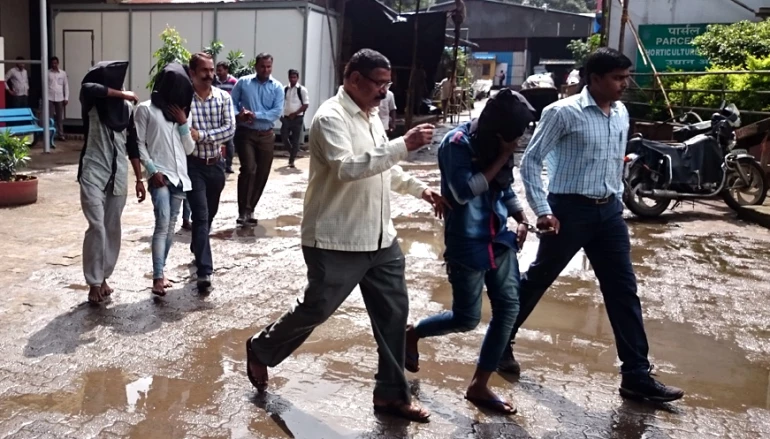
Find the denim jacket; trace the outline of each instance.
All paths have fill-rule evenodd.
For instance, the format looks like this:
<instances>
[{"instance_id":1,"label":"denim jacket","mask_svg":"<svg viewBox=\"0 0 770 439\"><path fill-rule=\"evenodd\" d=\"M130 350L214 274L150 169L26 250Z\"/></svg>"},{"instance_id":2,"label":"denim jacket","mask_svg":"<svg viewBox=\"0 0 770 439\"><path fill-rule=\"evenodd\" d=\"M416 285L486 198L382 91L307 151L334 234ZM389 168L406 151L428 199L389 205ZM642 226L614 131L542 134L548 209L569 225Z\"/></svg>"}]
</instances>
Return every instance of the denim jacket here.
<instances>
[{"instance_id":1,"label":"denim jacket","mask_svg":"<svg viewBox=\"0 0 770 439\"><path fill-rule=\"evenodd\" d=\"M438 150L438 159L441 176L441 191L453 208L447 212L445 219L445 260L451 263L459 263L471 269L483 271L496 268L495 255L508 249L517 250L515 233L507 228L507 218L523 209L511 187L501 191L491 190L475 158L476 154L471 144L469 135L470 121L457 127L444 137Z\"/></svg>"}]
</instances>

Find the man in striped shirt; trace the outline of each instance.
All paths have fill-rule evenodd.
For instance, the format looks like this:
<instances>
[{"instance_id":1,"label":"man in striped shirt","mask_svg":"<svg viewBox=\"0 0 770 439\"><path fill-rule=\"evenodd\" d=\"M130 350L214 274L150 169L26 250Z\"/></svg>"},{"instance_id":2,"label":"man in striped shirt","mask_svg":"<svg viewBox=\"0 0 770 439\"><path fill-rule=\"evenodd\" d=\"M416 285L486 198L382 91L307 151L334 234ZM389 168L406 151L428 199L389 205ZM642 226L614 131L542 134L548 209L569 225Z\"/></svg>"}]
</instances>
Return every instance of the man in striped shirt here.
<instances>
[{"instance_id":1,"label":"man in striped shirt","mask_svg":"<svg viewBox=\"0 0 770 439\"><path fill-rule=\"evenodd\" d=\"M189 67L195 93L192 102L191 117L192 127L191 132L196 144L192 154L187 157L188 174L192 183L192 189L187 195L192 213L192 231L191 248L194 254L197 268L197 284L199 292L204 293L210 288L213 265L209 236L210 227L217 212L221 193L225 184L225 171L222 161L223 146L233 137L235 130L235 117L229 93L212 86L214 75L214 64L211 56L205 53L197 53L190 58Z\"/></svg>"},{"instance_id":2,"label":"man in striped shirt","mask_svg":"<svg viewBox=\"0 0 770 439\"><path fill-rule=\"evenodd\" d=\"M598 280L615 337L622 377L620 392L623 397L662 402L678 400L685 394L681 389L664 385L653 378L648 356L648 346L630 253L631 248L628 228L622 216L623 162L629 126L629 114L620 99L626 88L632 63L626 56L613 49L601 48L589 57L585 65L586 86L581 93L559 101L545 108L539 124L523 157L521 171L528 201L538 218L536 227L546 233L541 239L536 259L522 277L520 295L520 311L512 333L511 340L544 294L581 247L589 259ZM502 372L518 373L520 368L511 351L507 350L498 368ZM550 194L546 193L541 176L544 160L547 166Z\"/></svg>"}]
</instances>

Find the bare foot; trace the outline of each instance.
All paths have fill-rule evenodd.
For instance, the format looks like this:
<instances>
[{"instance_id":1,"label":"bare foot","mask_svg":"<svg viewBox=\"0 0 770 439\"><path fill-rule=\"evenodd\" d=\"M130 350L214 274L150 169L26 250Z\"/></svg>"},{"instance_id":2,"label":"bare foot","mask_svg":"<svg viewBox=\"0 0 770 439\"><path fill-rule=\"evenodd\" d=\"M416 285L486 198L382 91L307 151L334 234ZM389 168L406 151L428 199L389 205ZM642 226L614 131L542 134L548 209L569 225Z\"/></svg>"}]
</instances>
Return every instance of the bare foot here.
<instances>
[{"instance_id":1,"label":"bare foot","mask_svg":"<svg viewBox=\"0 0 770 439\"><path fill-rule=\"evenodd\" d=\"M386 400L374 398L373 403L375 412L403 418L411 421L420 422L428 422L431 413L424 408L415 403L409 403L398 400Z\"/></svg>"},{"instance_id":2,"label":"bare foot","mask_svg":"<svg viewBox=\"0 0 770 439\"><path fill-rule=\"evenodd\" d=\"M485 386L474 385L473 383L468 388L466 392L466 399L471 402L481 407L485 408L504 414L515 414L517 410L513 404L506 400L501 398Z\"/></svg>"},{"instance_id":3,"label":"bare foot","mask_svg":"<svg viewBox=\"0 0 770 439\"><path fill-rule=\"evenodd\" d=\"M101 286L101 295L104 297L110 296L114 291L108 284L106 280L104 280Z\"/></svg>"},{"instance_id":4,"label":"bare foot","mask_svg":"<svg viewBox=\"0 0 770 439\"><path fill-rule=\"evenodd\" d=\"M165 280L164 278L160 278L158 279L154 279L153 282L152 293L156 295L161 297L166 295L165 286Z\"/></svg>"},{"instance_id":5,"label":"bare foot","mask_svg":"<svg viewBox=\"0 0 770 439\"><path fill-rule=\"evenodd\" d=\"M90 286L88 298L88 302L92 304L98 304L103 301L103 297L101 292L102 290L101 286Z\"/></svg>"},{"instance_id":6,"label":"bare foot","mask_svg":"<svg viewBox=\"0 0 770 439\"><path fill-rule=\"evenodd\" d=\"M164 277L163 280L163 287L166 288L170 288L173 286L171 281Z\"/></svg>"}]
</instances>

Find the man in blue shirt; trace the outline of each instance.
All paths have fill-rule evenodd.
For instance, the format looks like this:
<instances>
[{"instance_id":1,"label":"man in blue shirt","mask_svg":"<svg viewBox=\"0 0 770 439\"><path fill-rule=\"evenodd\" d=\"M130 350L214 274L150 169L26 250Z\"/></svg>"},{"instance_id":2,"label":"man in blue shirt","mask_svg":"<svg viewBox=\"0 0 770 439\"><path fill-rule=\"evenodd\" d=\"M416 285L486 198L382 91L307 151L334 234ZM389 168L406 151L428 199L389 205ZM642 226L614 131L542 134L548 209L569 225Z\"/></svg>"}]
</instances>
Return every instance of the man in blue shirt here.
<instances>
[{"instance_id":1,"label":"man in blue shirt","mask_svg":"<svg viewBox=\"0 0 770 439\"><path fill-rule=\"evenodd\" d=\"M269 177L273 160L275 137L273 126L282 114L284 105L284 90L282 84L271 76L273 57L267 53L260 53L256 59L256 73L240 78L232 91L232 99L237 115L237 127L234 140L241 165L238 181L238 198L239 216L236 223L243 225L256 225L258 221L254 217L254 211L261 197Z\"/></svg>"},{"instance_id":2,"label":"man in blue shirt","mask_svg":"<svg viewBox=\"0 0 770 439\"><path fill-rule=\"evenodd\" d=\"M452 207L446 212L445 233L447 272L453 295L452 310L422 320L414 327L407 328L406 370L418 372L418 340L424 338L474 330L481 320L482 288L486 285L493 311L493 316L482 345L476 370L466 393L466 399L480 406L505 414L513 414L517 411L512 404L494 394L488 387L488 380L497 367L506 346L518 312L519 269L516 253L526 239L528 225L522 207L512 189L513 177L513 154L520 138L534 118L534 110L523 96L506 89L489 100L479 119L461 125L446 135L438 150L442 192ZM515 234L507 228L507 217L513 217L519 224Z\"/></svg>"},{"instance_id":3,"label":"man in blue shirt","mask_svg":"<svg viewBox=\"0 0 770 439\"><path fill-rule=\"evenodd\" d=\"M547 233L541 239L536 259L522 277L520 298L521 307L510 341L543 295L578 251L583 248L598 279L614 334L621 365L622 380L620 390L622 396L659 402L674 401L685 395L681 389L666 386L651 377L652 368L648 359L648 346L630 253L631 248L628 228L622 216L623 162L629 126L629 114L620 99L627 86L631 64L628 58L616 50L602 47L591 55L584 66L587 85L581 93L559 101L545 108L538 126L523 158L521 172L529 203L538 217L537 227ZM517 373L521 369L509 349L500 364L499 371ZM546 193L541 176L544 160L547 166L550 194Z\"/></svg>"}]
</instances>

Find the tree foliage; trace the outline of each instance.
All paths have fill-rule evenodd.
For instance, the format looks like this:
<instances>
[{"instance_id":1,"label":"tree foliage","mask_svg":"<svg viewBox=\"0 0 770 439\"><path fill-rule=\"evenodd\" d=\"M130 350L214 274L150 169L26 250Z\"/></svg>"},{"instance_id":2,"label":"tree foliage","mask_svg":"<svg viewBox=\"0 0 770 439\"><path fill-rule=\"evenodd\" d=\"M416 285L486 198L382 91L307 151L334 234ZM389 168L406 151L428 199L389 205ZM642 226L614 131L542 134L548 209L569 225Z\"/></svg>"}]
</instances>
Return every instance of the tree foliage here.
<instances>
[{"instance_id":1,"label":"tree foliage","mask_svg":"<svg viewBox=\"0 0 770 439\"><path fill-rule=\"evenodd\" d=\"M160 37L162 44L160 48L152 54L156 61L149 72L150 80L147 85L147 89L152 89L157 75L165 66L173 62L177 62L181 64L186 65L189 61L191 54L184 46L186 42L175 29L171 27L167 27L161 32Z\"/></svg>"},{"instance_id":2,"label":"tree foliage","mask_svg":"<svg viewBox=\"0 0 770 439\"><path fill-rule=\"evenodd\" d=\"M706 32L694 38L693 44L701 55L709 59L713 65L730 66L736 66L740 69L746 68L750 56L761 58L770 56L770 21L755 22L743 21L728 25L709 25Z\"/></svg>"},{"instance_id":3,"label":"tree foliage","mask_svg":"<svg viewBox=\"0 0 770 439\"><path fill-rule=\"evenodd\" d=\"M582 67L588 56L599 48L601 43L601 38L599 34L594 34L585 41L579 39L573 40L568 44L567 48L571 51L577 67Z\"/></svg>"}]
</instances>

